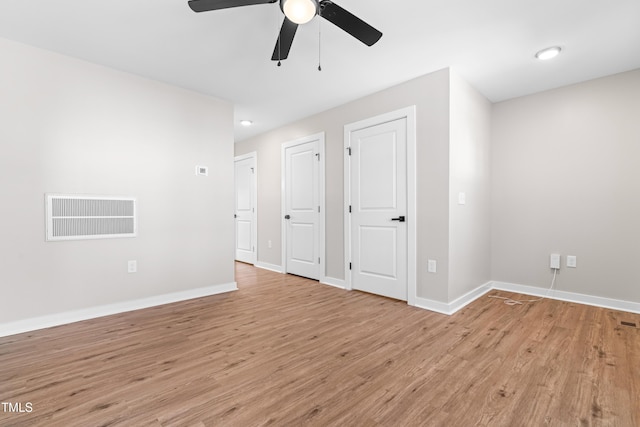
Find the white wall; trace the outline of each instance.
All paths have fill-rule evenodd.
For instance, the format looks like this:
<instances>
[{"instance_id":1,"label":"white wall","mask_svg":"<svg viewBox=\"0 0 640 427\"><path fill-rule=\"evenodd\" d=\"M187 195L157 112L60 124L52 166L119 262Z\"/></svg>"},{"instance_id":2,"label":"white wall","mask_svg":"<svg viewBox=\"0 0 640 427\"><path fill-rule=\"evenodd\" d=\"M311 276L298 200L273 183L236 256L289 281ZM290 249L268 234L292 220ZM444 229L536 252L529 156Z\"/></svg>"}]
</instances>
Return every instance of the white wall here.
<instances>
[{"instance_id":1,"label":"white wall","mask_svg":"<svg viewBox=\"0 0 640 427\"><path fill-rule=\"evenodd\" d=\"M450 212L449 231L449 276L448 301L452 301L486 283L490 280L491 256L490 141L491 103L458 75L452 72L450 82L450 145L449 208ZM459 195L462 191L465 195L466 201L464 205L459 204Z\"/></svg>"},{"instance_id":2,"label":"white wall","mask_svg":"<svg viewBox=\"0 0 640 427\"><path fill-rule=\"evenodd\" d=\"M6 40L0 39L0 291L0 324L63 312L233 282L233 186L228 183L233 175L233 105L223 101ZM134 196L138 198L139 218L139 237L130 239L112 239L45 243L44 225L44 196L46 192ZM193 176L195 164L209 166L209 178ZM127 260L137 260L139 273L127 274Z\"/></svg>"},{"instance_id":3,"label":"white wall","mask_svg":"<svg viewBox=\"0 0 640 427\"><path fill-rule=\"evenodd\" d=\"M566 291L635 302L640 302L640 270L638 264L640 251L640 70L636 70L495 104L492 113L492 188L493 195L492 250L492 276L494 280L547 288L551 283L548 255L554 251L563 255L562 266L557 281L557 288ZM565 267L566 255L577 255L577 269L570 269Z\"/></svg>"}]
</instances>

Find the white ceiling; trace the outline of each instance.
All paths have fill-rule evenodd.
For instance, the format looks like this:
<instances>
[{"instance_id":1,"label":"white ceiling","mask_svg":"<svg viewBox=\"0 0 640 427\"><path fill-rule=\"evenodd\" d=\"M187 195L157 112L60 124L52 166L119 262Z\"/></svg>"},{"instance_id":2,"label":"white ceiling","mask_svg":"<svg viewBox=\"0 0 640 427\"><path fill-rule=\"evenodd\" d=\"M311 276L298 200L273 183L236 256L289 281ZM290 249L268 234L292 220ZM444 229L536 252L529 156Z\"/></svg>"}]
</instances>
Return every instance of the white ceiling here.
<instances>
[{"instance_id":1,"label":"white ceiling","mask_svg":"<svg viewBox=\"0 0 640 427\"><path fill-rule=\"evenodd\" d=\"M380 30L384 35L376 45L368 47L319 17L298 29L289 58L278 68L270 58L283 17L277 4L258 5L195 14L183 0L1 0L0 5L0 36L229 100L235 104L236 137L238 141L421 75L450 66L492 101L498 101L640 67L640 0L634 0L335 0L338 4ZM533 56L537 50L553 45L563 46L563 54L554 60L545 62L536 61ZM321 72L317 71L319 21L321 32ZM243 128L237 122L245 118L255 121L253 127Z\"/></svg>"}]
</instances>

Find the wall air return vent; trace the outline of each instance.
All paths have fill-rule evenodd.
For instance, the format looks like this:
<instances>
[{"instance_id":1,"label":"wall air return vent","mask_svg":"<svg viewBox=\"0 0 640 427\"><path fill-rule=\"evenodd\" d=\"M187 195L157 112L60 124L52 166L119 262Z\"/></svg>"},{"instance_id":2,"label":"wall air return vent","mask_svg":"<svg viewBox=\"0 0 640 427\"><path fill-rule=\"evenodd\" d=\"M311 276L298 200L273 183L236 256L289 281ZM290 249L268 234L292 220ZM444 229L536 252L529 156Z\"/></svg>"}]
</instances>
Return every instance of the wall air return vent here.
<instances>
[{"instance_id":1,"label":"wall air return vent","mask_svg":"<svg viewBox=\"0 0 640 427\"><path fill-rule=\"evenodd\" d=\"M136 206L136 199L131 197L92 196L78 195L46 194L46 240L50 241L134 237L137 233Z\"/></svg>"}]
</instances>

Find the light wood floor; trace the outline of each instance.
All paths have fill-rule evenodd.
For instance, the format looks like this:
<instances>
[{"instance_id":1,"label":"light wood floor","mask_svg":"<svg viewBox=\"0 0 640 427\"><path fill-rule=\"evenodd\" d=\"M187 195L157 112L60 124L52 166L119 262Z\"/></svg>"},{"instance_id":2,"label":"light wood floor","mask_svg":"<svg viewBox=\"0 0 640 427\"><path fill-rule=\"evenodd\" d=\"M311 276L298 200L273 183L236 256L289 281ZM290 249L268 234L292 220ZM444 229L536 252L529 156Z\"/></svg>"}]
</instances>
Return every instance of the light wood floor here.
<instances>
[{"instance_id":1,"label":"light wood floor","mask_svg":"<svg viewBox=\"0 0 640 427\"><path fill-rule=\"evenodd\" d=\"M0 339L0 402L32 402L32 413L14 414L0 411L0 426L256 426L260 425L369 426L640 426L640 329L620 325L620 321L640 322L639 315L550 300L522 306L509 306L496 299L482 297L451 317L408 306L404 303L355 291L348 292L297 277L281 275L238 263L237 276L240 291L163 306Z\"/></svg>"}]
</instances>

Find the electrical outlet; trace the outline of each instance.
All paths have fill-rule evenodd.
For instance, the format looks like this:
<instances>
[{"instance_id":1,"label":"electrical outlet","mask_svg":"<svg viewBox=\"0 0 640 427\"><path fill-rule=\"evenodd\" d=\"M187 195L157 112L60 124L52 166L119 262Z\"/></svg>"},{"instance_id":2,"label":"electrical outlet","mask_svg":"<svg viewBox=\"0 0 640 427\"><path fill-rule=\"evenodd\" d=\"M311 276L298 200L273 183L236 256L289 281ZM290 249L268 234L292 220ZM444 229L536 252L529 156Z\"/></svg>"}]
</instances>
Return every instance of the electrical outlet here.
<instances>
[{"instance_id":1,"label":"electrical outlet","mask_svg":"<svg viewBox=\"0 0 640 427\"><path fill-rule=\"evenodd\" d=\"M268 248L271 249L272 247L272 241L270 240L268 240Z\"/></svg>"},{"instance_id":2,"label":"electrical outlet","mask_svg":"<svg viewBox=\"0 0 640 427\"><path fill-rule=\"evenodd\" d=\"M135 260L132 260L128 261L127 269L128 273L136 273L137 271L137 261Z\"/></svg>"},{"instance_id":3,"label":"electrical outlet","mask_svg":"<svg viewBox=\"0 0 640 427\"><path fill-rule=\"evenodd\" d=\"M560 269L560 263L561 255L559 254L550 254L550 268L553 269Z\"/></svg>"},{"instance_id":4,"label":"electrical outlet","mask_svg":"<svg viewBox=\"0 0 640 427\"><path fill-rule=\"evenodd\" d=\"M577 266L577 257L575 256L568 255L566 258L566 266L570 268L576 268Z\"/></svg>"},{"instance_id":5,"label":"electrical outlet","mask_svg":"<svg viewBox=\"0 0 640 427\"><path fill-rule=\"evenodd\" d=\"M428 262L428 272L431 273L436 273L437 271L437 262L438 261L429 259Z\"/></svg>"}]
</instances>

